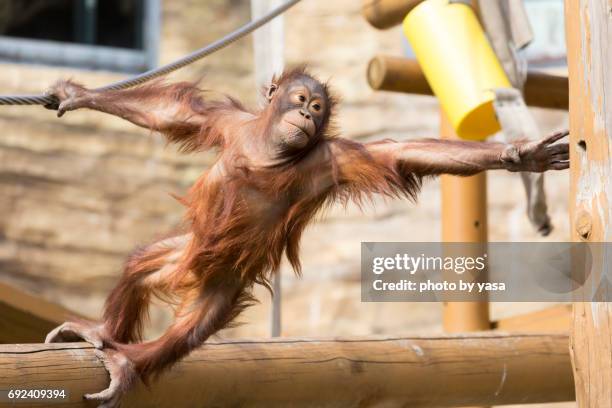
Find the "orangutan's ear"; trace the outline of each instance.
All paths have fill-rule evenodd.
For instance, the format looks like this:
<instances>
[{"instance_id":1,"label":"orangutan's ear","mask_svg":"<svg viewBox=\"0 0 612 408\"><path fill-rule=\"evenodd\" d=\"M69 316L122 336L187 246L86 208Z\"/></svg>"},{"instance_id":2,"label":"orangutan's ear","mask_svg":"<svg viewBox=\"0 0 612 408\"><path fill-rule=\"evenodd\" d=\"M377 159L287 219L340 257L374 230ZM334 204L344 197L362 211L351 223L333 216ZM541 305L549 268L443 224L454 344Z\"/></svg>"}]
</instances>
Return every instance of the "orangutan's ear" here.
<instances>
[{"instance_id":1,"label":"orangutan's ear","mask_svg":"<svg viewBox=\"0 0 612 408\"><path fill-rule=\"evenodd\" d=\"M273 83L269 86L269 87L266 93L266 98L268 102L272 102L271 101L275 93L279 86Z\"/></svg>"}]
</instances>

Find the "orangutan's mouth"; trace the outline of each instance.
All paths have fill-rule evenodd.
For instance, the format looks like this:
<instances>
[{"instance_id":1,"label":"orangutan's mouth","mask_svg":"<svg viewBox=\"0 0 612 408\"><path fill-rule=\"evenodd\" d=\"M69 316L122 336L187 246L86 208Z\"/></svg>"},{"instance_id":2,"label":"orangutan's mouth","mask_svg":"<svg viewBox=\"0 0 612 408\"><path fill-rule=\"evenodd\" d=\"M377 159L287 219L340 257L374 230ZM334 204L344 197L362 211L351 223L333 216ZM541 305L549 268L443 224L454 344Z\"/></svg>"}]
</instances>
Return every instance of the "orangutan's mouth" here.
<instances>
[{"instance_id":1,"label":"orangutan's mouth","mask_svg":"<svg viewBox=\"0 0 612 408\"><path fill-rule=\"evenodd\" d=\"M308 131L307 129L299 125L289 121L285 120L286 123L294 127L304 134L310 138L312 136Z\"/></svg>"}]
</instances>

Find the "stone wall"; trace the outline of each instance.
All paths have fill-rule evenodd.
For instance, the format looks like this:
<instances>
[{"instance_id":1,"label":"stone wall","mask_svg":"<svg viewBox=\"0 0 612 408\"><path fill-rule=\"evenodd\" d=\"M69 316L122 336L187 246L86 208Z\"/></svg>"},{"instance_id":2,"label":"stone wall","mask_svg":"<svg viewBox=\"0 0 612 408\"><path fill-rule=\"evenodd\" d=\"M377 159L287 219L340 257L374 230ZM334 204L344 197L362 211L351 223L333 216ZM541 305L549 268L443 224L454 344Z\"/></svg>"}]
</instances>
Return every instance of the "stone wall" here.
<instances>
[{"instance_id":1,"label":"stone wall","mask_svg":"<svg viewBox=\"0 0 612 408\"><path fill-rule=\"evenodd\" d=\"M99 316L104 298L117 278L123 258L133 247L168 231L180 223L182 208L167 193L182 194L199 173L215 159L212 153L181 156L157 135L101 114L90 112L73 112L60 119L40 107L1 107L0 112L0 212L0 279L95 317ZM303 240L304 279L297 281L288 267L283 266L283 335L325 335L440 331L440 304L364 304L360 302L359 273L360 241L439 241L440 221L438 182L427 181L417 206L404 202L382 202L363 213L352 206L332 208L307 231ZM286 58L289 65L307 62L316 75L331 82L335 91L343 97L338 120L343 135L360 140L391 137L397 140L438 134L438 107L434 98L372 92L364 79L367 60L376 53L402 54L400 29L378 32L365 23L359 13L359 2L347 0L327 1L309 0L288 11L286 18ZM161 63L169 62L233 29L249 18L248 2L225 0L164 0ZM251 38L247 38L195 65L172 75L171 79L203 80L202 86L257 102L252 69ZM493 171L489 176L490 240L539 240L524 216L524 196L518 176ZM0 87L3 93L38 93L59 77L72 77L92 87L118 79L122 75L35 66L1 64ZM557 227L550 240L564 240L568 237L567 214L568 173L549 175L547 185L552 215ZM268 332L269 295L258 289L262 303L246 312L241 320L247 323L222 335L266 336ZM544 130L568 126L565 113L536 111ZM495 306L495 317L525 309L532 305ZM152 334L160 331L168 315L154 312Z\"/></svg>"}]
</instances>

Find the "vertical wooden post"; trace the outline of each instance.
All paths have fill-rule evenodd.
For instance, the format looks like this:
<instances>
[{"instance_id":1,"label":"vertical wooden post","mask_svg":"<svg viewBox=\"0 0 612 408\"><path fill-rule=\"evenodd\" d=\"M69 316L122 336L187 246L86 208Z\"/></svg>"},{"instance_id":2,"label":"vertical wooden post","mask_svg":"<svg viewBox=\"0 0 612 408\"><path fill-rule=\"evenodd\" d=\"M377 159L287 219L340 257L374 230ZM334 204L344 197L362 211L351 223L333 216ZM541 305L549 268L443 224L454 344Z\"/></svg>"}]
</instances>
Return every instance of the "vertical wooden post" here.
<instances>
[{"instance_id":1,"label":"vertical wooden post","mask_svg":"<svg viewBox=\"0 0 612 408\"><path fill-rule=\"evenodd\" d=\"M574 241L608 242L612 237L612 112L612 70L612 5L609 0L565 0L565 10L570 96L570 131L571 182L570 197L572 236ZM612 407L612 305L601 301L610 297L610 287L599 292L592 303L585 302L573 303L574 312L570 346L578 406L582 408ZM593 260L602 274L612 267L611 254L604 249L599 258Z\"/></svg>"},{"instance_id":2,"label":"vertical wooden post","mask_svg":"<svg viewBox=\"0 0 612 408\"><path fill-rule=\"evenodd\" d=\"M487 242L487 224L486 173L481 173L471 177L441 176L442 195L442 241L447 242ZM445 331L451 333L486 330L490 330L489 307L488 302L445 302L443 313L443 324ZM445 115L441 113L441 121L440 134L442 138L451 139L457 139L453 129Z\"/></svg>"},{"instance_id":3,"label":"vertical wooden post","mask_svg":"<svg viewBox=\"0 0 612 408\"><path fill-rule=\"evenodd\" d=\"M471 177L441 176L442 216L442 241L447 242L457 242L484 243L488 242L487 217L487 192L486 173L481 173ZM448 302L444 304L443 319L443 328L449 333L490 330L489 302ZM440 137L453 140L458 138L445 114L441 111ZM472 0L472 5L477 14L479 14L478 0Z\"/></svg>"},{"instance_id":4,"label":"vertical wooden post","mask_svg":"<svg viewBox=\"0 0 612 408\"><path fill-rule=\"evenodd\" d=\"M258 88L264 86L270 82L274 74L280 74L284 66L284 22L282 16L279 16L261 28L254 32L254 67L256 82ZM274 295L272 299L271 312L270 318L271 322L270 327L271 337L279 337L281 333L281 277L280 272L274 275L272 284ZM251 12L253 20L260 17L283 3L283 0L251 0Z\"/></svg>"}]
</instances>

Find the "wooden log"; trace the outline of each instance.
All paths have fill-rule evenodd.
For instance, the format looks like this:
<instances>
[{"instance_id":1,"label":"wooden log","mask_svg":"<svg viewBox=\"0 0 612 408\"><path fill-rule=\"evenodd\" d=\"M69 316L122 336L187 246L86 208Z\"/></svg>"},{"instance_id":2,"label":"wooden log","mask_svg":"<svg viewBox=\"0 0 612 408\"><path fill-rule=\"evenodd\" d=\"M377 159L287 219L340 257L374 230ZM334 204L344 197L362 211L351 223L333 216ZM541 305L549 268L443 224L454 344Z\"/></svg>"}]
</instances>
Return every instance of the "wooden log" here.
<instances>
[{"instance_id":1,"label":"wooden log","mask_svg":"<svg viewBox=\"0 0 612 408\"><path fill-rule=\"evenodd\" d=\"M308 406L327 407L348 406L424 407L429 406L445 407L487 403L495 405L563 401L574 400L574 391L567 336L562 334L524 334L477 333L461 336L370 338L238 340L206 344L165 374L148 389L140 384L125 397L124 406L134 407L257 406L265 407ZM63 402L41 403L40 406L69 407L86 407L81 394L101 390L107 386L108 375L87 343L65 343L61 344L0 345L0 391L15 388L62 388L68 391L69 398Z\"/></svg>"},{"instance_id":2,"label":"wooden log","mask_svg":"<svg viewBox=\"0 0 612 408\"><path fill-rule=\"evenodd\" d=\"M44 340L47 333L63 322L81 316L58 305L3 283L0 283L0 343L38 343Z\"/></svg>"},{"instance_id":3,"label":"wooden log","mask_svg":"<svg viewBox=\"0 0 612 408\"><path fill-rule=\"evenodd\" d=\"M370 60L367 71L367 80L372 89L425 95L434 95L417 61L413 59L389 56L376 56ZM568 109L568 78L534 71L529 71L525 87L525 102L530 106L555 109Z\"/></svg>"},{"instance_id":4,"label":"wooden log","mask_svg":"<svg viewBox=\"0 0 612 408\"><path fill-rule=\"evenodd\" d=\"M424 0L362 0L362 16L374 27L380 29L385 29L390 28L401 23L407 14L415 7Z\"/></svg>"},{"instance_id":5,"label":"wooden log","mask_svg":"<svg viewBox=\"0 0 612 408\"><path fill-rule=\"evenodd\" d=\"M553 75L541 72L531 71L528 74L524 90L525 103L529 106L554 109L567 110L569 105L569 85L567 76Z\"/></svg>"},{"instance_id":6,"label":"wooden log","mask_svg":"<svg viewBox=\"0 0 612 408\"><path fill-rule=\"evenodd\" d=\"M572 237L574 241L609 242L612 238L612 120L612 73L610 69L612 62L612 20L609 0L565 0L565 13L569 79L570 107L570 152L571 164L570 201ZM592 257L591 279L604 278L595 295L580 299L588 302L575 302L571 334L571 351L578 404L579 408L612 407L612 303L608 303L612 289L605 277L611 274L610 252L605 250Z\"/></svg>"}]
</instances>

